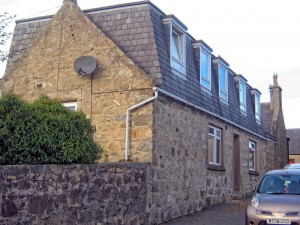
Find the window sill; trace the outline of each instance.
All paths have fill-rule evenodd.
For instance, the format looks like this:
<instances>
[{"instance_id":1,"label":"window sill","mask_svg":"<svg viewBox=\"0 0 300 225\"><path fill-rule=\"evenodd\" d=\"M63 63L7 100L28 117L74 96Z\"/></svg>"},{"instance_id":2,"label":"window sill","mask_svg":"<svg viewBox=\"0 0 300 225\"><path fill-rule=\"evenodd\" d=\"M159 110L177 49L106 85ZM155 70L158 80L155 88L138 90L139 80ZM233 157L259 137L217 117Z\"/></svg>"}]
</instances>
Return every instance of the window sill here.
<instances>
[{"instance_id":1,"label":"window sill","mask_svg":"<svg viewBox=\"0 0 300 225\"><path fill-rule=\"evenodd\" d=\"M259 176L259 173L256 171L249 170L249 175L252 175Z\"/></svg>"},{"instance_id":2,"label":"window sill","mask_svg":"<svg viewBox=\"0 0 300 225\"><path fill-rule=\"evenodd\" d=\"M222 165L218 166L219 165L213 165L209 164L207 167L207 169L211 170L220 171L225 171L225 169Z\"/></svg>"},{"instance_id":3,"label":"window sill","mask_svg":"<svg viewBox=\"0 0 300 225\"><path fill-rule=\"evenodd\" d=\"M186 76L184 76L186 75L182 73L177 71L176 69L172 68L172 73L177 76L184 80L187 80Z\"/></svg>"},{"instance_id":4,"label":"window sill","mask_svg":"<svg viewBox=\"0 0 300 225\"><path fill-rule=\"evenodd\" d=\"M201 87L200 87L202 91L203 91L211 96L212 96L212 94L211 90L210 90L205 87L201 85Z\"/></svg>"},{"instance_id":5,"label":"window sill","mask_svg":"<svg viewBox=\"0 0 300 225\"><path fill-rule=\"evenodd\" d=\"M247 112L243 110L240 109L241 114L245 116L247 116Z\"/></svg>"},{"instance_id":6,"label":"window sill","mask_svg":"<svg viewBox=\"0 0 300 225\"><path fill-rule=\"evenodd\" d=\"M228 101L225 100L219 96L220 102L228 106L229 106Z\"/></svg>"}]
</instances>

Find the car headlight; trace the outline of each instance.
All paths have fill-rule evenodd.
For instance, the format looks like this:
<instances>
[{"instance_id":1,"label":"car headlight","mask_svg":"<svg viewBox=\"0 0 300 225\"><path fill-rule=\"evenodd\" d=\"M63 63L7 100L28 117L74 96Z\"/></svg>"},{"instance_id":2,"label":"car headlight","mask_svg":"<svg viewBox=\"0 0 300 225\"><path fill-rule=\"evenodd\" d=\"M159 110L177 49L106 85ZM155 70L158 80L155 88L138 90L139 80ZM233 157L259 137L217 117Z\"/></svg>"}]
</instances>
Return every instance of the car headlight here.
<instances>
[{"instance_id":1,"label":"car headlight","mask_svg":"<svg viewBox=\"0 0 300 225\"><path fill-rule=\"evenodd\" d=\"M259 198L258 200L257 196L253 196L251 200L251 204L255 209L257 207L259 203Z\"/></svg>"}]
</instances>

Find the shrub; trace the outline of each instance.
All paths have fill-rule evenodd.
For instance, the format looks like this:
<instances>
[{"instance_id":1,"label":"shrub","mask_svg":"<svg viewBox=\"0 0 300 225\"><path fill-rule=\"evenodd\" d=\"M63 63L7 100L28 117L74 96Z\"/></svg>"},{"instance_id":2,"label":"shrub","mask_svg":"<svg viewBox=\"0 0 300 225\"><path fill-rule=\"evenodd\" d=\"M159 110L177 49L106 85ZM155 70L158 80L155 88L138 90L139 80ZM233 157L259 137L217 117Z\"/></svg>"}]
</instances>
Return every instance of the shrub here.
<instances>
[{"instance_id":1,"label":"shrub","mask_svg":"<svg viewBox=\"0 0 300 225\"><path fill-rule=\"evenodd\" d=\"M33 103L26 102L16 95L10 94L0 99L0 164L58 164L81 163L89 163L98 159L102 149L97 145L93 139L95 128L91 124L90 120L86 119L85 115L80 112L74 112L62 106L60 102L51 99L45 96L41 97Z\"/></svg>"}]
</instances>

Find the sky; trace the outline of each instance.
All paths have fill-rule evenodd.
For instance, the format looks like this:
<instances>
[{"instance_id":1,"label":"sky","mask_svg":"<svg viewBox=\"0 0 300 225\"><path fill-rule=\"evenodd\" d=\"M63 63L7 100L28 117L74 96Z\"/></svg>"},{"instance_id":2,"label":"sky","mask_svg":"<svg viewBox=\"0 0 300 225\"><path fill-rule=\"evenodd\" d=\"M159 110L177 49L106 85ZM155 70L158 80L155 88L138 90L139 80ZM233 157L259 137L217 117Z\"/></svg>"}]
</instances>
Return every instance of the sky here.
<instances>
[{"instance_id":1,"label":"sky","mask_svg":"<svg viewBox=\"0 0 300 225\"><path fill-rule=\"evenodd\" d=\"M287 128L300 128L300 93L299 89L300 79L300 28L299 24L300 18L300 0L179 0L152 0L150 1L167 14L173 14L188 27L188 33L192 35L196 40L204 40L213 50L213 54L217 56L220 55L230 64L230 68L237 74L242 74L253 88L257 88L262 93L261 101L266 102L270 100L269 85L273 83L273 74L277 72L279 84L282 88L283 102L283 107L285 122ZM59 9L64 0L53 0L49 1L35 0L0 0L0 14L7 12L11 15L16 15L16 19L22 19L54 14ZM138 1L139 0L76 0L81 9L87 9ZM0 77L4 74L5 64L0 62ZM13 31L14 27L13 22L7 31ZM10 48L8 42L6 48Z\"/></svg>"}]
</instances>

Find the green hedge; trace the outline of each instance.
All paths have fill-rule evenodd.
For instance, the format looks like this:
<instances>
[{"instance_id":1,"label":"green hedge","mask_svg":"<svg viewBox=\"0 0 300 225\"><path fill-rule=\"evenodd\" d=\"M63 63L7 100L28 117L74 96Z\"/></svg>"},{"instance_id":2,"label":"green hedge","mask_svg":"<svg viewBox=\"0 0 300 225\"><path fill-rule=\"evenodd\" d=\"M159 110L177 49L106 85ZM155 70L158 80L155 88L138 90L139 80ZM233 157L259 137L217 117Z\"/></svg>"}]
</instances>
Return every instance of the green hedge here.
<instances>
[{"instance_id":1,"label":"green hedge","mask_svg":"<svg viewBox=\"0 0 300 225\"><path fill-rule=\"evenodd\" d=\"M90 120L86 119L84 114L80 112L74 112L62 106L60 102L51 99L45 96L41 97L33 103L26 102L16 95L11 94L0 98L0 164L4 165L27 164L59 164L82 163L91 163L98 159L102 150L100 146L93 140L93 135L96 129L91 124Z\"/></svg>"}]
</instances>

